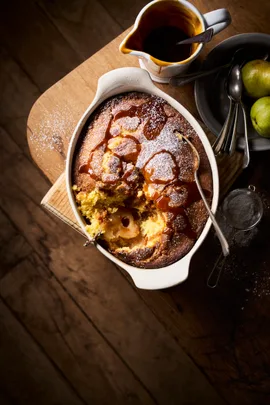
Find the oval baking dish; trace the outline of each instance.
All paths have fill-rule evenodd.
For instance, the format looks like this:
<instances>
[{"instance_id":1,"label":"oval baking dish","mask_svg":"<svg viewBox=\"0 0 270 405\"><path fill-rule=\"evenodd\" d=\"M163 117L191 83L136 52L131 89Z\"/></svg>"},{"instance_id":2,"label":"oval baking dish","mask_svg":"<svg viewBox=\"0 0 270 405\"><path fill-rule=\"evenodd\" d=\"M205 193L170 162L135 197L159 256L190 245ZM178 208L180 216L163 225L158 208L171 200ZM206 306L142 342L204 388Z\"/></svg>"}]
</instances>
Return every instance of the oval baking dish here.
<instances>
[{"instance_id":1,"label":"oval baking dish","mask_svg":"<svg viewBox=\"0 0 270 405\"><path fill-rule=\"evenodd\" d=\"M67 156L66 169L66 183L69 200L76 218L87 238L90 239L85 227L86 223L78 209L72 189L72 172L73 158L77 142L86 122L89 117L102 102L111 97L123 93L134 91L148 93L162 98L178 111L190 124L194 129L199 137L203 145L211 167L213 186L212 211L215 212L218 204L219 190L219 183L218 172L215 158L210 144L203 130L193 116L179 103L174 99L156 87L152 82L148 73L140 68L121 68L108 72L99 79L97 90L94 100L85 112L76 127L70 142ZM211 221L209 217L200 235L191 250L183 257L171 265L162 268L152 269L144 269L132 266L120 260L105 249L96 241L95 246L107 257L129 273L137 287L145 289L161 289L170 287L182 282L188 277L190 260L205 238L211 226Z\"/></svg>"}]
</instances>

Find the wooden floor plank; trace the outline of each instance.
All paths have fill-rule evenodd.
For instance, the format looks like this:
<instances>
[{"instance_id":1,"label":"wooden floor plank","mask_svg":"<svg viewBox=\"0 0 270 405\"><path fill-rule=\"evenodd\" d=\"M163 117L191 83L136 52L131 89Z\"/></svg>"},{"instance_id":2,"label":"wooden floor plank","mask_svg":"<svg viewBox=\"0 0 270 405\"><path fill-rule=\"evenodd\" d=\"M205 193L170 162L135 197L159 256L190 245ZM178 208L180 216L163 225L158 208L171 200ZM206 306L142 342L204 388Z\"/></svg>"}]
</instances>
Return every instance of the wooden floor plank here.
<instances>
[{"instance_id":1,"label":"wooden floor plank","mask_svg":"<svg viewBox=\"0 0 270 405\"><path fill-rule=\"evenodd\" d=\"M4 47L0 45L0 89L1 93L0 104L0 125L7 129L17 144L29 155L29 150L25 134L26 122L31 108L35 101L41 94L38 88L27 75Z\"/></svg>"},{"instance_id":2,"label":"wooden floor plank","mask_svg":"<svg viewBox=\"0 0 270 405\"><path fill-rule=\"evenodd\" d=\"M32 249L25 239L18 230L16 230L0 207L0 279L11 269L27 257L32 251Z\"/></svg>"},{"instance_id":3,"label":"wooden floor plank","mask_svg":"<svg viewBox=\"0 0 270 405\"><path fill-rule=\"evenodd\" d=\"M185 398L191 404L199 404L203 401L218 404L223 403L206 379L145 306L143 302L114 266L94 248L84 249L82 245L83 239L58 221L50 218L33 199L31 182L35 182L38 172L30 162L21 155L12 166L12 170L5 170L0 186L4 191L0 198L0 203L5 211L43 261L44 265L52 271L106 339L119 354L153 395L157 402L161 404L179 404L179 397ZM13 155L19 153L18 148L3 130L0 137L5 141L4 159L5 163ZM42 186L40 183L35 192L35 200L41 194ZM12 205L9 204L10 196L16 196Z\"/></svg>"},{"instance_id":4,"label":"wooden floor plank","mask_svg":"<svg viewBox=\"0 0 270 405\"><path fill-rule=\"evenodd\" d=\"M127 4L125 0L99 0L99 1L115 20L121 25L123 29L129 28L134 22L137 15L144 6L150 2L147 0L138 0L129 2L127 8Z\"/></svg>"},{"instance_id":5,"label":"wooden floor plank","mask_svg":"<svg viewBox=\"0 0 270 405\"><path fill-rule=\"evenodd\" d=\"M147 305L186 352L206 374L222 396L231 404L239 405L267 404L270 397L270 386L269 375L265 366L270 364L268 337L270 333L269 320L269 307L270 301L269 294L264 292L265 285L269 286L267 273L265 265L270 262L267 250L267 243L263 237L264 232L261 228L260 234L257 239L255 250L260 246L261 256L253 258L253 249L239 249L237 262L235 258L229 259L231 271L238 272L239 280L233 279L233 275L223 275L222 284L214 291L209 289L206 284L208 276L219 253L219 247L217 243L215 252L213 241L209 239L204 244L205 257L197 255L192 259L190 276L184 285L180 285L168 291L151 294L142 290L138 292ZM246 265L253 263L252 267L257 269L257 274L250 272L245 275L239 275L239 263L243 264L243 274ZM270 210L264 219L264 227L270 227ZM255 287L258 291L255 295L251 292ZM268 186L268 197L270 200L270 191ZM254 372L254 364L256 364L256 376Z\"/></svg>"},{"instance_id":6,"label":"wooden floor plank","mask_svg":"<svg viewBox=\"0 0 270 405\"><path fill-rule=\"evenodd\" d=\"M68 1L62 0L55 2L43 0L37 0L40 6L66 40L84 60L89 57L117 36L122 32L122 28L98 1L94 0L72 0Z\"/></svg>"},{"instance_id":7,"label":"wooden floor plank","mask_svg":"<svg viewBox=\"0 0 270 405\"><path fill-rule=\"evenodd\" d=\"M79 64L82 60L78 53L70 46L57 29L37 5L31 1L27 0L27 6L25 0L12 0L2 3L0 17L0 30L1 42L8 50L17 62L41 91L45 90Z\"/></svg>"},{"instance_id":8,"label":"wooden floor plank","mask_svg":"<svg viewBox=\"0 0 270 405\"><path fill-rule=\"evenodd\" d=\"M60 284L43 265L36 254L32 254L6 275L0 282L0 293L27 329L61 371L87 404L155 404L150 396L133 374L125 365L95 328L82 313Z\"/></svg>"},{"instance_id":9,"label":"wooden floor plank","mask_svg":"<svg viewBox=\"0 0 270 405\"><path fill-rule=\"evenodd\" d=\"M0 357L1 361L0 374L0 391L6 393L11 402L17 405L53 405L58 404L81 405L84 403L44 354L34 340L24 329L0 298Z\"/></svg>"},{"instance_id":10,"label":"wooden floor plank","mask_svg":"<svg viewBox=\"0 0 270 405\"><path fill-rule=\"evenodd\" d=\"M225 0L222 4L222 6L228 9L232 14L232 23L231 23L236 34L239 34L247 32L247 22L254 27L252 32L270 33L270 28L268 20L265 16L261 11L263 9L267 15L270 13L270 2L263 0L258 0L255 2L251 0L246 2L246 8L241 2L237 2L234 0ZM213 0L206 2L203 0L195 0L194 4L202 13L206 13L216 9L219 9L221 4L219 0ZM225 30L216 36L216 40L219 42L225 38L226 34L226 30Z\"/></svg>"}]
</instances>

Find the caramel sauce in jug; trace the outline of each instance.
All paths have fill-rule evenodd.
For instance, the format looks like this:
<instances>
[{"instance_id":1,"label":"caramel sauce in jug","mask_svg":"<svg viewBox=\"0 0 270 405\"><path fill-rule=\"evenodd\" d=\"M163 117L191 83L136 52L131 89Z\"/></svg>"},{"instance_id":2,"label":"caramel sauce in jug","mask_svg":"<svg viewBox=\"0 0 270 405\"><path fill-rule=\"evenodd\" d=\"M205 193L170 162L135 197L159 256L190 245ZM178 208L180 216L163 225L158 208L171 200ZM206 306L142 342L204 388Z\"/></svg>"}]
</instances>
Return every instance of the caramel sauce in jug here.
<instances>
[{"instance_id":1,"label":"caramel sauce in jug","mask_svg":"<svg viewBox=\"0 0 270 405\"><path fill-rule=\"evenodd\" d=\"M156 64L161 66L172 63L178 63L186 60L194 53L199 45L198 43L191 44L177 45L177 42L190 38L202 32L203 27L197 15L190 9L180 2L174 0L160 1L153 4L146 10L142 16L138 26L132 35L128 36L126 42L122 48L125 54L129 50L134 50L144 52L154 59Z\"/></svg>"},{"instance_id":2,"label":"caramel sauce in jug","mask_svg":"<svg viewBox=\"0 0 270 405\"><path fill-rule=\"evenodd\" d=\"M177 42L190 38L181 28L174 26L163 26L155 29L150 32L146 37L143 43L143 51L160 60L168 62L176 62L187 59L191 55L192 51L192 45L190 44L177 45Z\"/></svg>"}]
</instances>

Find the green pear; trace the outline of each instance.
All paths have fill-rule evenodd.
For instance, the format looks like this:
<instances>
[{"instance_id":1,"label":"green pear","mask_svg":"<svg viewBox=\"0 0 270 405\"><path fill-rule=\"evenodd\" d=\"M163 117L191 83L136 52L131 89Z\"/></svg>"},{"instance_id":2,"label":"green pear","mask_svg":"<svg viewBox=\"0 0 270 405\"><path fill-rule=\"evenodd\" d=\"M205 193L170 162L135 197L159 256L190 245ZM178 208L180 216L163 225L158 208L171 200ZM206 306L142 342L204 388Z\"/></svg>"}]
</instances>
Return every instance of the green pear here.
<instances>
[{"instance_id":1,"label":"green pear","mask_svg":"<svg viewBox=\"0 0 270 405\"><path fill-rule=\"evenodd\" d=\"M259 99L253 104L253 105L250 112L251 120L254 128L259 134L260 135L264 137L270 138L270 97L263 97Z\"/></svg>"},{"instance_id":2,"label":"green pear","mask_svg":"<svg viewBox=\"0 0 270 405\"><path fill-rule=\"evenodd\" d=\"M242 78L244 86L248 95L254 98L258 98L266 96L270 96L270 62L262 60L254 60L247 63L242 69Z\"/></svg>"}]
</instances>

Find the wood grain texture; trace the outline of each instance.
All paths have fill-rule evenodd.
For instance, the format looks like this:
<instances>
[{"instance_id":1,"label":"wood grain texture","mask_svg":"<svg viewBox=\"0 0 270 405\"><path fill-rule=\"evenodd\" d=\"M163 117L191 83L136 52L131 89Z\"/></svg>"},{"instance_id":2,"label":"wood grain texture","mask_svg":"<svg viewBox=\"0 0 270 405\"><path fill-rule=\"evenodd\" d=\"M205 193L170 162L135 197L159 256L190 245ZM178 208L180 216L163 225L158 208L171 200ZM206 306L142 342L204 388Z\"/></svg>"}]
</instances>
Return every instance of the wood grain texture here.
<instances>
[{"instance_id":1,"label":"wood grain texture","mask_svg":"<svg viewBox=\"0 0 270 405\"><path fill-rule=\"evenodd\" d=\"M38 171L22 154L14 142L2 130L1 137L10 153L4 152L5 172L0 184L4 192L0 197L0 203L4 211L11 221L17 224L19 230L47 268L53 273L71 297L76 301L80 308L100 332L105 339L149 392L157 403L166 404L178 404L178 397L184 398L187 404L199 404L203 401L218 404L223 403L205 377L190 360L151 312L147 309L138 295L129 285L126 279L117 271L116 267L105 258L94 248L89 247L85 250L82 246L83 240L64 224L48 215L32 198L31 189L26 182L24 188L20 187L22 172L29 180L29 185L38 175ZM14 153L21 156L13 165L12 172L8 170L8 160ZM15 284L11 275L7 274L2 279L2 284L9 278L10 287ZM13 195L17 195L16 199L12 205L8 204ZM32 290L30 303L34 300L35 294ZM14 309L18 311L22 304L18 303ZM21 294L13 293L18 301ZM41 180L39 186L41 191L43 185ZM78 344L76 352L82 350ZM19 214L24 208L24 215ZM3 292L9 289L6 285ZM38 188L36 196L40 195ZM39 341L42 336L38 335Z\"/></svg>"},{"instance_id":2,"label":"wood grain texture","mask_svg":"<svg viewBox=\"0 0 270 405\"><path fill-rule=\"evenodd\" d=\"M267 17L270 11L270 3L264 0L258 0L255 2L251 0L242 1L226 0L221 1L219 0L213 0L206 2L203 0L197 0L192 2L203 14L222 7L229 9L232 16L232 23L228 28L213 38L215 42L219 42L224 39L232 35L243 33L254 32L270 33L270 29Z\"/></svg>"},{"instance_id":3,"label":"wood grain texture","mask_svg":"<svg viewBox=\"0 0 270 405\"><path fill-rule=\"evenodd\" d=\"M14 140L26 154L30 156L26 138L24 135L28 115L31 107L34 103L41 93L38 88L27 74L23 70L21 66L17 63L5 47L0 45L0 85L1 91L0 114L0 125L5 128L11 135Z\"/></svg>"},{"instance_id":4,"label":"wood grain texture","mask_svg":"<svg viewBox=\"0 0 270 405\"><path fill-rule=\"evenodd\" d=\"M98 0L109 13L118 23L124 30L130 27L134 22L137 15L140 11L149 1L148 0L144 0L128 1L128 7L126 7L127 3L125 0Z\"/></svg>"},{"instance_id":5,"label":"wood grain texture","mask_svg":"<svg viewBox=\"0 0 270 405\"><path fill-rule=\"evenodd\" d=\"M31 247L26 242L24 238L18 230L14 226L9 219L5 214L0 207L0 256L1 260L0 273L0 279L6 274L8 273L10 269L17 265L29 255L32 251Z\"/></svg>"},{"instance_id":6,"label":"wood grain texture","mask_svg":"<svg viewBox=\"0 0 270 405\"><path fill-rule=\"evenodd\" d=\"M66 40L71 46L84 60L104 46L113 38L119 35L123 30L115 18L108 13L101 3L95 0L69 0L68 2L64 0L55 1L39 0L38 4L61 33Z\"/></svg>"},{"instance_id":7,"label":"wood grain texture","mask_svg":"<svg viewBox=\"0 0 270 405\"><path fill-rule=\"evenodd\" d=\"M0 24L0 31L1 41L23 70L34 83L41 91L45 90L79 64L83 60L77 52L71 48L55 26L48 19L32 0L28 0L11 0L1 5Z\"/></svg>"},{"instance_id":8,"label":"wood grain texture","mask_svg":"<svg viewBox=\"0 0 270 405\"><path fill-rule=\"evenodd\" d=\"M1 294L9 306L49 357L56 364L70 384L87 404L151 404L155 403L147 392L110 346L91 322L82 312L63 288L59 282L43 264L37 254L32 254L4 278L0 284Z\"/></svg>"},{"instance_id":9,"label":"wood grain texture","mask_svg":"<svg viewBox=\"0 0 270 405\"><path fill-rule=\"evenodd\" d=\"M81 405L85 403L83 402L61 374L44 354L38 345L17 320L9 309L0 298L0 356L1 360L0 375L0 387L1 395L9 399L11 403L18 405L36 404L47 405L63 404L72 405ZM31 373L31 369L35 369L35 373Z\"/></svg>"}]
</instances>

